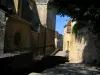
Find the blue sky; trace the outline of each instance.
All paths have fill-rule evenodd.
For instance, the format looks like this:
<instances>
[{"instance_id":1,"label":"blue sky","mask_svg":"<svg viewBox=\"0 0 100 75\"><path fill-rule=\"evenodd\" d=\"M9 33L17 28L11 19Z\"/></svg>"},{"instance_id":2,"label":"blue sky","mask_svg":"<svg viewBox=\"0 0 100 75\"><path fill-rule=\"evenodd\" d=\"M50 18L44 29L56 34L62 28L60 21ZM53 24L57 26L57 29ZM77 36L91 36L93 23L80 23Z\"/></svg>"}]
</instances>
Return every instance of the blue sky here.
<instances>
[{"instance_id":1,"label":"blue sky","mask_svg":"<svg viewBox=\"0 0 100 75\"><path fill-rule=\"evenodd\" d=\"M56 15L56 31L57 31L61 34L63 34L64 30L64 26L66 23L68 19L69 22L70 19L71 18L67 16L63 17L62 17L58 15Z\"/></svg>"}]
</instances>

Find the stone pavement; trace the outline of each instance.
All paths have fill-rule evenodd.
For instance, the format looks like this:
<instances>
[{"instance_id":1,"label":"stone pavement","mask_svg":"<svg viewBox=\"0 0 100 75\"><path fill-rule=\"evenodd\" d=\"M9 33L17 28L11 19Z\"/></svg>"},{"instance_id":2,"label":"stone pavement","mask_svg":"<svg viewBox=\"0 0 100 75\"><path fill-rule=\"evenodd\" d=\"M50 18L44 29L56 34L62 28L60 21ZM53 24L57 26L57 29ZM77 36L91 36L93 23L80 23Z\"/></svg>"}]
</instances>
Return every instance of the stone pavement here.
<instances>
[{"instance_id":1,"label":"stone pavement","mask_svg":"<svg viewBox=\"0 0 100 75\"><path fill-rule=\"evenodd\" d=\"M19 55L26 53L30 53L31 51L28 50L24 51L20 52L22 51L17 51L10 53L4 53L3 50L0 50L0 59L3 58L9 57L13 57Z\"/></svg>"},{"instance_id":2,"label":"stone pavement","mask_svg":"<svg viewBox=\"0 0 100 75\"><path fill-rule=\"evenodd\" d=\"M100 75L100 68L95 67L87 66L83 64L78 64L64 63L66 64L61 64L53 68L48 69L44 71L40 74L41 73L31 73L28 75Z\"/></svg>"},{"instance_id":3,"label":"stone pavement","mask_svg":"<svg viewBox=\"0 0 100 75\"><path fill-rule=\"evenodd\" d=\"M56 53L55 56L60 56L65 57L66 55L67 54L63 51L60 51Z\"/></svg>"}]
</instances>

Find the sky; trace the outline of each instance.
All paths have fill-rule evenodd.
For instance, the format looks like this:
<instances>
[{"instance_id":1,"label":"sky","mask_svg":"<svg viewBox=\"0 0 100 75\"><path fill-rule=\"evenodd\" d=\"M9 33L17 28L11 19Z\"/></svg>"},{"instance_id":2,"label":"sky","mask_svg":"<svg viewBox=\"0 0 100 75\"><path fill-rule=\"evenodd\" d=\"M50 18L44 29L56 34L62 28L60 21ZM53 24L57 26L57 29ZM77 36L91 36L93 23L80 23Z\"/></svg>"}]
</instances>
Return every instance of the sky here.
<instances>
[{"instance_id":1,"label":"sky","mask_svg":"<svg viewBox=\"0 0 100 75\"><path fill-rule=\"evenodd\" d=\"M61 15L56 15L56 31L57 31L61 34L63 34L64 30L64 27L67 21L68 22L70 19L71 18L67 16L63 17L59 16Z\"/></svg>"}]
</instances>

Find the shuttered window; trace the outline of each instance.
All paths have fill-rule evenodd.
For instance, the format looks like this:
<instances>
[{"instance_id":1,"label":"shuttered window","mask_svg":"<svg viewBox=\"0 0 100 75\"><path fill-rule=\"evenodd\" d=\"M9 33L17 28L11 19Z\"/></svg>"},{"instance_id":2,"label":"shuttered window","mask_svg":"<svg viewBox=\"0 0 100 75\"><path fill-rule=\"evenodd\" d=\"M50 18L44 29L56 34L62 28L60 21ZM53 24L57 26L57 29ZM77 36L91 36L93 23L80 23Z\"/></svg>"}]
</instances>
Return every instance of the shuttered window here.
<instances>
[{"instance_id":1,"label":"shuttered window","mask_svg":"<svg viewBox=\"0 0 100 75\"><path fill-rule=\"evenodd\" d=\"M67 26L67 33L71 33L71 26Z\"/></svg>"}]
</instances>

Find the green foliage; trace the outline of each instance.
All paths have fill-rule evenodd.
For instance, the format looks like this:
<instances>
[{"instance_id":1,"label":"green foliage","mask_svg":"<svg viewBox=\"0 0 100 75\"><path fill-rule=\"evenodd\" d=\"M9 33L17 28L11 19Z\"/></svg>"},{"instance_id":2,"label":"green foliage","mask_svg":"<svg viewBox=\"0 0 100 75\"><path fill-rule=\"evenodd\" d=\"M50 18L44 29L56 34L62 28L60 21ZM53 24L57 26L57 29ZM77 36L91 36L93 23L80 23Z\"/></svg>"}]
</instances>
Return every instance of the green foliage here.
<instances>
[{"instance_id":1,"label":"green foliage","mask_svg":"<svg viewBox=\"0 0 100 75\"><path fill-rule=\"evenodd\" d=\"M73 27L72 29L72 33L74 33L77 37L77 34L78 30L86 26L88 24L85 24L85 22L78 21Z\"/></svg>"},{"instance_id":2,"label":"green foliage","mask_svg":"<svg viewBox=\"0 0 100 75\"><path fill-rule=\"evenodd\" d=\"M91 22L91 26L92 24L94 28L92 32L98 34L96 33L100 33L100 4L96 4L99 3L98 0L93 1L89 0L88 0L89 2L90 3L85 3L88 1L86 0L51 0L53 1L49 2L49 5L56 8L57 10L57 14L61 15L62 16L67 15L72 18L74 19L72 20L81 21L86 21L88 24L89 19ZM75 25L74 30L73 30L76 34L77 30L78 29L82 27L80 25L79 25ZM94 21L97 23L93 25L92 22ZM82 25L83 28L84 25Z\"/></svg>"},{"instance_id":3,"label":"green foliage","mask_svg":"<svg viewBox=\"0 0 100 75\"><path fill-rule=\"evenodd\" d=\"M99 16L100 18L100 5L98 4L95 5L95 3L98 1L91 2L93 1L89 1L89 2L90 3L86 4L87 1L85 0L83 1L79 0L81 1L77 0L54 0L51 2L49 2L49 5L53 7L57 8L57 14L64 15L62 16L67 15L74 19L81 20L97 20L98 18Z\"/></svg>"}]
</instances>

